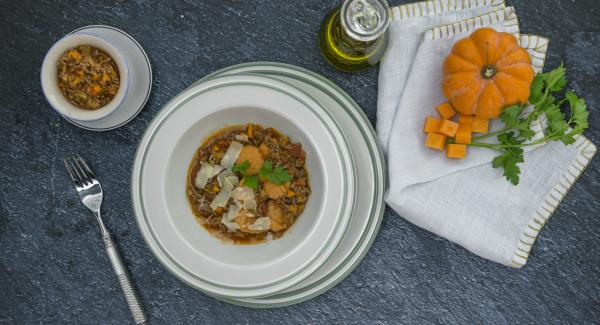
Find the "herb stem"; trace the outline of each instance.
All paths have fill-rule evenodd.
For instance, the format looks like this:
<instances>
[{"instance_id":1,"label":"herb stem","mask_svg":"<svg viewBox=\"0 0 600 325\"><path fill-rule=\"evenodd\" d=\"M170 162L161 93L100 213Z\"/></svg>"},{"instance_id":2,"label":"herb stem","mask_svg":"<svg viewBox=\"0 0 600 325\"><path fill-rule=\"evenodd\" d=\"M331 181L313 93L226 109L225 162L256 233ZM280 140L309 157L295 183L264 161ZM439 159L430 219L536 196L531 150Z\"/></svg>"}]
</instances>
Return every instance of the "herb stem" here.
<instances>
[{"instance_id":1,"label":"herb stem","mask_svg":"<svg viewBox=\"0 0 600 325\"><path fill-rule=\"evenodd\" d=\"M470 146L487 148L499 150L503 148L510 148L521 147L537 145L548 141L552 138L551 136L547 136L533 142L514 144L496 144L490 143L476 142L472 142L468 144Z\"/></svg>"},{"instance_id":2,"label":"herb stem","mask_svg":"<svg viewBox=\"0 0 600 325\"><path fill-rule=\"evenodd\" d=\"M507 131L511 130L511 128L507 127L505 127L501 129L497 131L496 131L472 138L472 140L481 140L486 139L493 136L500 134Z\"/></svg>"}]
</instances>

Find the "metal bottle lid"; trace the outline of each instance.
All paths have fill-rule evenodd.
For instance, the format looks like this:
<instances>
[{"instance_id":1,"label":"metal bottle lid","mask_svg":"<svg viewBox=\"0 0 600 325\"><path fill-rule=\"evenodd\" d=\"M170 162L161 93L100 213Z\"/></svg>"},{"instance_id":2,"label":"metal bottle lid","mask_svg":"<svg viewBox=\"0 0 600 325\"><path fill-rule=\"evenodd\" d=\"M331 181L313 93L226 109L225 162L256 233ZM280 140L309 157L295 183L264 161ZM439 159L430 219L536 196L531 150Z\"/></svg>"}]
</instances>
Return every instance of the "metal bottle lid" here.
<instances>
[{"instance_id":1,"label":"metal bottle lid","mask_svg":"<svg viewBox=\"0 0 600 325\"><path fill-rule=\"evenodd\" d=\"M340 14L341 23L344 30L351 38L360 41L371 41L377 39L386 31L390 21L390 9L386 0L345 0L342 6Z\"/></svg>"}]
</instances>

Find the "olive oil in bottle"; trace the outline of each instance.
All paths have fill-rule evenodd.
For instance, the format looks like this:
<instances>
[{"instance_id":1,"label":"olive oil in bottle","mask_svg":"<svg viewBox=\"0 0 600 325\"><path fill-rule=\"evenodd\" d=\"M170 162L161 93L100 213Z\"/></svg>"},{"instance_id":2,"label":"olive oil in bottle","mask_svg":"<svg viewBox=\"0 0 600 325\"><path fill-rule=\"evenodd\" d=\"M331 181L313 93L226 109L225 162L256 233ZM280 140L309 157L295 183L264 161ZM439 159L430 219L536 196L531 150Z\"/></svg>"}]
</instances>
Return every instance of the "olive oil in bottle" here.
<instances>
[{"instance_id":1,"label":"olive oil in bottle","mask_svg":"<svg viewBox=\"0 0 600 325\"><path fill-rule=\"evenodd\" d=\"M387 43L387 36L386 31L390 20L389 6L385 0L345 0L343 4L330 12L323 21L319 34L319 44L323 55L329 64L339 70L349 72L355 72L363 70L375 65L379 62L385 50Z\"/></svg>"}]
</instances>

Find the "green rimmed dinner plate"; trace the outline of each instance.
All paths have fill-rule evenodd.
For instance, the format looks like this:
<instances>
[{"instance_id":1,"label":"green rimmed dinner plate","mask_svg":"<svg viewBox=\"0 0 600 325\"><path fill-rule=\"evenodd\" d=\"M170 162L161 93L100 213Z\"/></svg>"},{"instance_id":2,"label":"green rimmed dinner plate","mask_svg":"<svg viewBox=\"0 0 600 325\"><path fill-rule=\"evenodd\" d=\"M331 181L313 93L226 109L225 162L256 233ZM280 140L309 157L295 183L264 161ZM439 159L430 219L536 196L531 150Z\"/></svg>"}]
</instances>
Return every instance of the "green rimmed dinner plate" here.
<instances>
[{"instance_id":1,"label":"green rimmed dinner plate","mask_svg":"<svg viewBox=\"0 0 600 325\"><path fill-rule=\"evenodd\" d=\"M328 260L313 274L301 282L276 294L261 298L235 298L214 296L218 299L231 303L250 307L267 308L283 306L299 303L319 295L331 288L344 279L360 262L364 258L376 235L383 216L384 208L384 194L387 188L385 161L374 130L359 106L342 90L332 82L309 70L286 64L266 62L251 63L236 65L213 73L200 80L196 84L204 82L217 76L241 73L254 73L278 79L291 85L305 92L316 100L333 115L351 145L358 173L358 195L360 199L356 204L350 223L342 241Z\"/></svg>"},{"instance_id":2,"label":"green rimmed dinner plate","mask_svg":"<svg viewBox=\"0 0 600 325\"><path fill-rule=\"evenodd\" d=\"M307 94L288 84L269 77L252 74L238 74L212 78L185 90L168 102L150 124L140 143L132 169L132 200L138 226L151 251L166 268L183 281L211 295L243 298L256 298L278 293L300 282L319 268L335 250L345 233L355 203L356 171L349 146L337 123L328 111ZM314 189L314 194L320 190L324 193L309 201L305 211L313 211L312 218L300 218L282 239L264 244L240 246L222 244L200 229L189 209L185 196L185 171L201 139L225 125L263 122L276 127L293 138L300 139L308 153L307 164L310 173L323 179L322 184ZM311 125L311 130L305 130L304 125Z\"/></svg>"}]
</instances>

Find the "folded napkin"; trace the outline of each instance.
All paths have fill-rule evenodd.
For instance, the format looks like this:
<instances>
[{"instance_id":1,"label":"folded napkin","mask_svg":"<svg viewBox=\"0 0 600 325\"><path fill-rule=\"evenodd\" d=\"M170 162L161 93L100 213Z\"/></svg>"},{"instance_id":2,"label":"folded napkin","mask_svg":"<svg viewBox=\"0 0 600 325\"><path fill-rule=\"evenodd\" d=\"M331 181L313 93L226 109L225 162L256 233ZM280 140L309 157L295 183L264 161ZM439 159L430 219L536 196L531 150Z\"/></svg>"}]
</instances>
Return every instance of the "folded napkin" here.
<instances>
[{"instance_id":1,"label":"folded napkin","mask_svg":"<svg viewBox=\"0 0 600 325\"><path fill-rule=\"evenodd\" d=\"M548 41L538 36L520 35L517 17L512 7L505 7L503 2L491 0L465 1L434 0L391 8L393 13L389 32L390 44L380 66L380 74L377 128L382 142L387 145L390 186L386 201L398 213L411 222L450 240L481 256L512 267L520 267L525 264L534 241L539 231L596 151L596 147L584 137L579 137L574 145L566 146L560 143L549 143L526 152L519 186L514 186L505 180L501 170L491 168L491 161L496 153L482 148L469 148L468 158L463 160L447 160L442 153L425 148L422 126L425 117L434 114L434 107L445 101L441 92L441 65L456 41L467 36L477 28L488 27L513 34L532 56L534 69L541 70ZM408 32L418 34L407 37ZM491 11L480 16L481 11Z\"/></svg>"},{"instance_id":2,"label":"folded napkin","mask_svg":"<svg viewBox=\"0 0 600 325\"><path fill-rule=\"evenodd\" d=\"M423 33L427 30L436 26L448 24L479 16L492 11L505 8L504 0L451 0L447 1L428 1L413 3L392 8L392 21L389 27L389 40L384 59L380 63L377 120L376 128L383 147L387 151L388 141L396 109L402 96L415 55L423 38Z\"/></svg>"}]
</instances>

